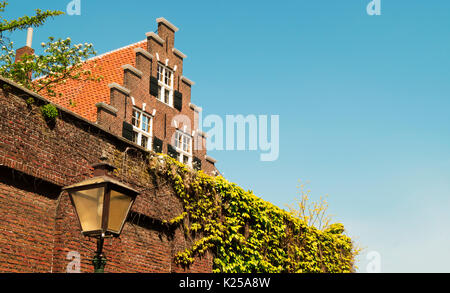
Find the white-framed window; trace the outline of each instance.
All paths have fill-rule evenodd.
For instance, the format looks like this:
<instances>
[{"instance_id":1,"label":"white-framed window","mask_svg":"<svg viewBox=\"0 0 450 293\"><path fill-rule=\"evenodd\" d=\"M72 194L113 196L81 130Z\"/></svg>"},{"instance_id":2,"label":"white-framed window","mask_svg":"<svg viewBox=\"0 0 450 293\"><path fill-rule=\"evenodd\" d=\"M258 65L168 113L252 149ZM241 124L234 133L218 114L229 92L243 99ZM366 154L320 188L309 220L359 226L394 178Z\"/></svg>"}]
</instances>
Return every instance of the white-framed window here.
<instances>
[{"instance_id":1,"label":"white-framed window","mask_svg":"<svg viewBox=\"0 0 450 293\"><path fill-rule=\"evenodd\" d=\"M175 134L175 142L174 144L176 149L178 153L178 160L183 163L187 165L192 166L192 137L187 134L177 130Z\"/></svg>"},{"instance_id":2,"label":"white-framed window","mask_svg":"<svg viewBox=\"0 0 450 293\"><path fill-rule=\"evenodd\" d=\"M158 99L163 102L173 107L173 89L174 75L172 70L171 70L167 67L163 65L158 63L157 73L158 85Z\"/></svg>"},{"instance_id":3,"label":"white-framed window","mask_svg":"<svg viewBox=\"0 0 450 293\"><path fill-rule=\"evenodd\" d=\"M133 132L133 142L145 148L150 150L152 145L152 123L153 121L151 116L147 114L140 110L133 108L132 118Z\"/></svg>"}]
</instances>

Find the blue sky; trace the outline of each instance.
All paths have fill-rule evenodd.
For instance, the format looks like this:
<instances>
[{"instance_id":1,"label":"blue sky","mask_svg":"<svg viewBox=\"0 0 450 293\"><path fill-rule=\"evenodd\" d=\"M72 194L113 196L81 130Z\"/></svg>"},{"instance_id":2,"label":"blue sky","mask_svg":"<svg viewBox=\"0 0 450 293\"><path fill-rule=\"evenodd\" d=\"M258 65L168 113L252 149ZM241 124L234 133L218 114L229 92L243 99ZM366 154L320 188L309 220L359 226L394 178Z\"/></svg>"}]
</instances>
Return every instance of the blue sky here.
<instances>
[{"instance_id":1,"label":"blue sky","mask_svg":"<svg viewBox=\"0 0 450 293\"><path fill-rule=\"evenodd\" d=\"M360 272L366 272L368 251L376 251L381 255L381 272L449 272L447 264L450 258L450 140L450 2L442 0L418 1L382 0L381 16L368 16L365 9L370 0L336 1L332 0L260 1L126 1L82 0L81 16L60 16L35 30L34 47L50 37L70 37L76 42L91 42L100 54L145 39L145 33L156 29L155 18L163 16L181 29L176 35L175 47L187 55L183 73L195 82L192 94L193 103L203 107L205 115L280 115L280 156L276 162L260 162L258 152L242 151L216 151L209 153L218 160L218 167L228 179L281 207L295 201L297 180L308 181L314 198L327 194L333 219L344 224L348 232L364 250L358 263ZM33 13L33 8L66 10L69 0L13 1L5 15L11 18ZM21 46L25 44L25 33L17 32L11 38Z\"/></svg>"}]
</instances>

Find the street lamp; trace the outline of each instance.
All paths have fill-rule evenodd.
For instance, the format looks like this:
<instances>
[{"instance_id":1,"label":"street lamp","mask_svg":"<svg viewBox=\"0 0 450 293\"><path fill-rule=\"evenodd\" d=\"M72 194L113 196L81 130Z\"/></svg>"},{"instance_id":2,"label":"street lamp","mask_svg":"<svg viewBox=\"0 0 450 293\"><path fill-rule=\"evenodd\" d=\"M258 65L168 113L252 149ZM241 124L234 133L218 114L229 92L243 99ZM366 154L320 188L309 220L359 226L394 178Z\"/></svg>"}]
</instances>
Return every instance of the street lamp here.
<instances>
[{"instance_id":1,"label":"street lamp","mask_svg":"<svg viewBox=\"0 0 450 293\"><path fill-rule=\"evenodd\" d=\"M72 203L75 209L81 228L83 235L97 239L97 250L93 259L94 268L96 273L102 273L106 264L106 258L102 252L104 237L118 237L122 231L125 221L138 193L137 191L110 177L109 174L117 168L107 163L94 164L94 177L72 185L62 188L68 192Z\"/></svg>"}]
</instances>

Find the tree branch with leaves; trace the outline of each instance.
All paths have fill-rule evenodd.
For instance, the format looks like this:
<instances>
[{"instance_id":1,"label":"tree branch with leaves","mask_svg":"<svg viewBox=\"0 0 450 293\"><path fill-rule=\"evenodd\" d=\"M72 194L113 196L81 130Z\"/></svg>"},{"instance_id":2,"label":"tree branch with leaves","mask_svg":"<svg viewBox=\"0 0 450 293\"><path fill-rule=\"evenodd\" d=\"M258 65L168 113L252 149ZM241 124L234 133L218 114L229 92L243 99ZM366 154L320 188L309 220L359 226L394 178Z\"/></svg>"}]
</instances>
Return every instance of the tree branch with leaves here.
<instances>
[{"instance_id":1,"label":"tree branch with leaves","mask_svg":"<svg viewBox=\"0 0 450 293\"><path fill-rule=\"evenodd\" d=\"M0 45L5 45L4 37L4 33L7 32L11 33L17 30L23 30L29 27L37 27L43 25L48 18L65 14L60 11L56 11L36 9L34 16L24 16L17 19L10 20L3 18L5 17L0 16ZM8 4L8 1L0 1L0 13L4 13Z\"/></svg>"},{"instance_id":2,"label":"tree branch with leaves","mask_svg":"<svg viewBox=\"0 0 450 293\"><path fill-rule=\"evenodd\" d=\"M93 71L96 66L96 62L85 62L91 57L97 54L94 49L92 44L87 43L73 45L71 38L61 39L57 39L50 37L48 42L41 44L43 52L38 55L32 54L23 54L16 61L16 55L13 42L6 43L3 34L7 32L11 33L17 30L22 30L32 26L36 27L44 24L48 18L60 15L65 13L58 11L53 11L36 9L36 14L33 16L25 16L12 20L8 20L0 16L0 44L1 48L0 65L0 75L13 81L34 92L50 97L63 97L62 93L58 91L58 86L62 85L71 80L79 82L95 81L99 81L103 78L94 74ZM0 1L0 13L4 12L8 4L8 1ZM50 108L47 112L53 114L44 116L55 116L56 109Z\"/></svg>"},{"instance_id":3,"label":"tree branch with leaves","mask_svg":"<svg viewBox=\"0 0 450 293\"><path fill-rule=\"evenodd\" d=\"M95 66L95 61L86 66L85 61L89 58L96 55L93 45L88 43L73 45L70 37L64 40L60 39L56 40L50 36L49 42L41 44L43 50L43 54L37 55L23 55L20 59L16 61L12 43L2 46L2 54L0 57L0 75L13 80L26 88L38 93L51 97L63 95L55 91L56 86L66 83L68 80L85 81L99 81L103 78L92 73ZM31 71L34 79L29 76Z\"/></svg>"},{"instance_id":4,"label":"tree branch with leaves","mask_svg":"<svg viewBox=\"0 0 450 293\"><path fill-rule=\"evenodd\" d=\"M327 214L328 207L328 203L326 197L321 196L319 201L310 201L310 195L311 191L305 189L305 184L302 184L299 180L299 185L297 186L299 198L296 201L296 205L287 205L288 210L291 215L304 221L309 226L313 226L320 230L324 230L330 227L331 220L331 215Z\"/></svg>"}]
</instances>

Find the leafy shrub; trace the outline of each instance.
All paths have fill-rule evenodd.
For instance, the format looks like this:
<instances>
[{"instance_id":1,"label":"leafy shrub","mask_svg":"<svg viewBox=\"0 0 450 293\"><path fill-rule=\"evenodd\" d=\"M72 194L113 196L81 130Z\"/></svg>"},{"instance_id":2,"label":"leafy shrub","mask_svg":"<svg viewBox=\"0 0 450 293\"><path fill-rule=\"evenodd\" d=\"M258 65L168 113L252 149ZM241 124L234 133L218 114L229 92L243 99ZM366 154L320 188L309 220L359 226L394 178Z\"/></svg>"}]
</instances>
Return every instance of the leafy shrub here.
<instances>
[{"instance_id":1,"label":"leafy shrub","mask_svg":"<svg viewBox=\"0 0 450 293\"><path fill-rule=\"evenodd\" d=\"M50 121L51 121L55 120L58 116L58 112L57 108L53 105L52 104L48 104L41 107L41 112L45 120Z\"/></svg>"}]
</instances>

